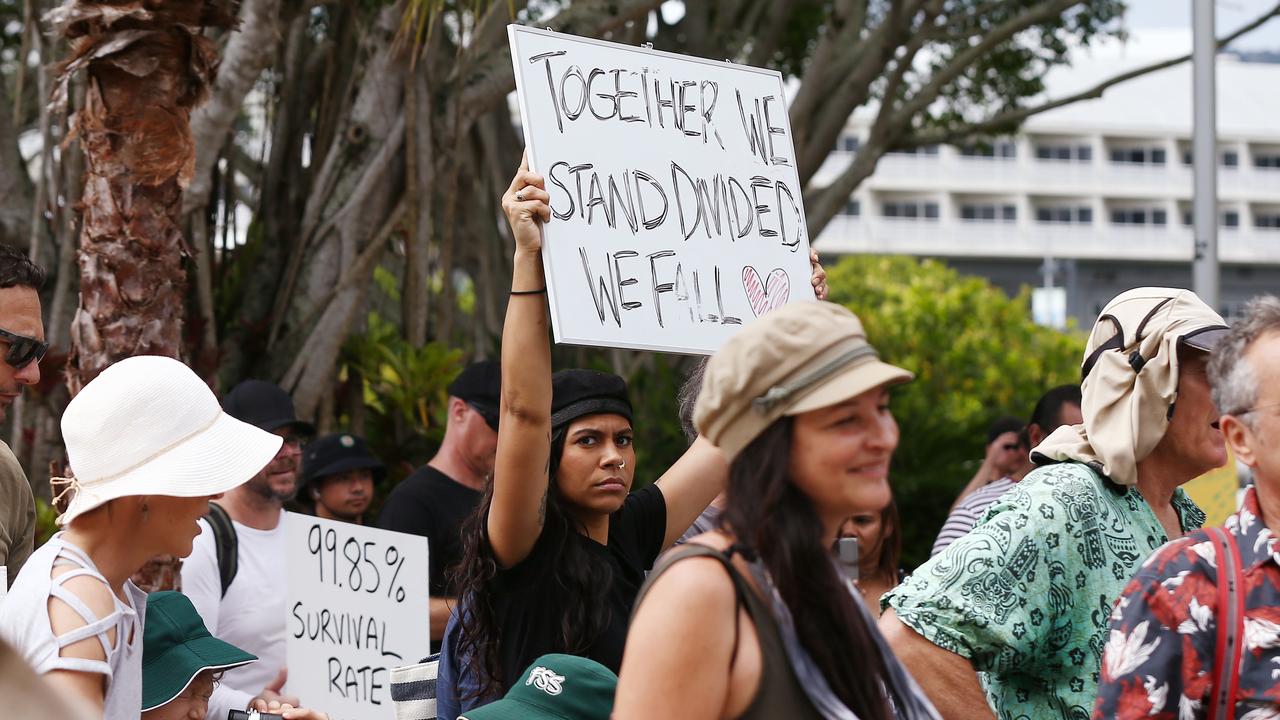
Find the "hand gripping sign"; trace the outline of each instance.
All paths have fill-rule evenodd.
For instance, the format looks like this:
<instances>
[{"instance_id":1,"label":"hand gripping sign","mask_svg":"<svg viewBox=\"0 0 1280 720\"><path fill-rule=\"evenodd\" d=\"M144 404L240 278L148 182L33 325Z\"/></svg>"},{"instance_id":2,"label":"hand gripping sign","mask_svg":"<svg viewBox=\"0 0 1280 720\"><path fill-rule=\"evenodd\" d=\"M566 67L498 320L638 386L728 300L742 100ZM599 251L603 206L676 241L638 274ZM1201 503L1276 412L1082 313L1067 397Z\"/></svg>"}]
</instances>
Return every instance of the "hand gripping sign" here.
<instances>
[{"instance_id":1,"label":"hand gripping sign","mask_svg":"<svg viewBox=\"0 0 1280 720\"><path fill-rule=\"evenodd\" d=\"M809 242L782 80L779 72L655 51L512 25L509 34L530 168L544 176L554 219L544 227L544 262L556 341L565 343L704 354L714 352L738 327L788 302L815 299L810 281Z\"/></svg>"}]
</instances>

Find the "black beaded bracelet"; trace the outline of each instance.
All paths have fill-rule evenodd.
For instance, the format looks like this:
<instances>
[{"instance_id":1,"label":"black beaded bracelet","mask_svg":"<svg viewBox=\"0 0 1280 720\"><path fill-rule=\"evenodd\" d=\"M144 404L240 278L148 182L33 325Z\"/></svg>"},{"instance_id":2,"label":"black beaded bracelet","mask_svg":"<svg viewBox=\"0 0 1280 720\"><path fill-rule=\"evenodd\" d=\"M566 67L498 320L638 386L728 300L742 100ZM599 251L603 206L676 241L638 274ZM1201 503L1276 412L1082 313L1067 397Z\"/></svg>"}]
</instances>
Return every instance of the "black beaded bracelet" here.
<instances>
[{"instance_id":1,"label":"black beaded bracelet","mask_svg":"<svg viewBox=\"0 0 1280 720\"><path fill-rule=\"evenodd\" d=\"M513 290L508 293L513 296L522 295L532 295L543 294L547 292L546 286L542 288L535 290L531 290L519 291Z\"/></svg>"}]
</instances>

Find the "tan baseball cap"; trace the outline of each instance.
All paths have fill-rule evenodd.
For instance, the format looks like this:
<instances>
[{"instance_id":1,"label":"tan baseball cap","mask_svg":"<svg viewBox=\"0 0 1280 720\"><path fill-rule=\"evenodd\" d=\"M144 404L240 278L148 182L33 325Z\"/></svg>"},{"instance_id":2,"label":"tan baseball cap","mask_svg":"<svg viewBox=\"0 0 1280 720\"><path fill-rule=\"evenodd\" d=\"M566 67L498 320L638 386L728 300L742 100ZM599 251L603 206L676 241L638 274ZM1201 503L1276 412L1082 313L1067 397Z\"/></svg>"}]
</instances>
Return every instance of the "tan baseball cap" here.
<instances>
[{"instance_id":1,"label":"tan baseball cap","mask_svg":"<svg viewBox=\"0 0 1280 720\"><path fill-rule=\"evenodd\" d=\"M792 303L769 313L736 333L709 362L693 419L697 430L731 459L778 419L834 405L882 385L905 383L914 378L911 372L880 361L877 351L868 343L862 324L854 313L840 305L821 301Z\"/></svg>"}]
</instances>

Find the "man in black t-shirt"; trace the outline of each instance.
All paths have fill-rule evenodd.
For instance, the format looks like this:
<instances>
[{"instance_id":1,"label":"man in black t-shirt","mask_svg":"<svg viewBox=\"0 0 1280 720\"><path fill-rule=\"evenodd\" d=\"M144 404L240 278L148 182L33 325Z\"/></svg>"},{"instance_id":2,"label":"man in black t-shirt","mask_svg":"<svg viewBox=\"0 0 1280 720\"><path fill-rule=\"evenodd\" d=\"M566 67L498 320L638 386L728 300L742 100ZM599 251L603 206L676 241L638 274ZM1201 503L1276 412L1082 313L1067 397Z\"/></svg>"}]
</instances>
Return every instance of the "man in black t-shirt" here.
<instances>
[{"instance_id":1,"label":"man in black t-shirt","mask_svg":"<svg viewBox=\"0 0 1280 720\"><path fill-rule=\"evenodd\" d=\"M378 527L427 537L429 542L430 615L433 652L437 650L456 597L456 590L447 580L447 574L461 559L463 548L460 527L480 502L486 484L491 476L496 452L501 372L497 361L481 361L468 366L449 386L448 420L444 439L436 455L425 465L396 486L385 501L377 522Z\"/></svg>"}]
</instances>

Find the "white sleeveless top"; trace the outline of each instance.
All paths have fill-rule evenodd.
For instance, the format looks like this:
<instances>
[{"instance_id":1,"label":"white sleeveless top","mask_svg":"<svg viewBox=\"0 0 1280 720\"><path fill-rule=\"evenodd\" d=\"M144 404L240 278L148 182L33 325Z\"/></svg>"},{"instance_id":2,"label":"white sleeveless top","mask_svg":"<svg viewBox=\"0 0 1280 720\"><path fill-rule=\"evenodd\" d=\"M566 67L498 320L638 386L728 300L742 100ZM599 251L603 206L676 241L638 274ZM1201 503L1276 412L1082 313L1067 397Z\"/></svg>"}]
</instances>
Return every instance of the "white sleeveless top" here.
<instances>
[{"instance_id":1,"label":"white sleeveless top","mask_svg":"<svg viewBox=\"0 0 1280 720\"><path fill-rule=\"evenodd\" d=\"M9 592L0 602L0 637L9 642L35 671L42 675L55 670L67 670L106 675L105 720L137 719L141 711L143 623L147 595L129 580L125 586L128 604L112 594L116 607L107 617L98 618L80 598L62 586L73 577L89 576L107 584L89 557L79 548L65 541L63 533L59 533L31 555ZM61 636L53 636L48 612L48 597L57 598L75 610L88 624ZM106 652L106 661L60 657L62 647L96 636ZM50 578L54 567L73 568L56 578ZM116 639L113 645L108 634L113 627Z\"/></svg>"}]
</instances>

